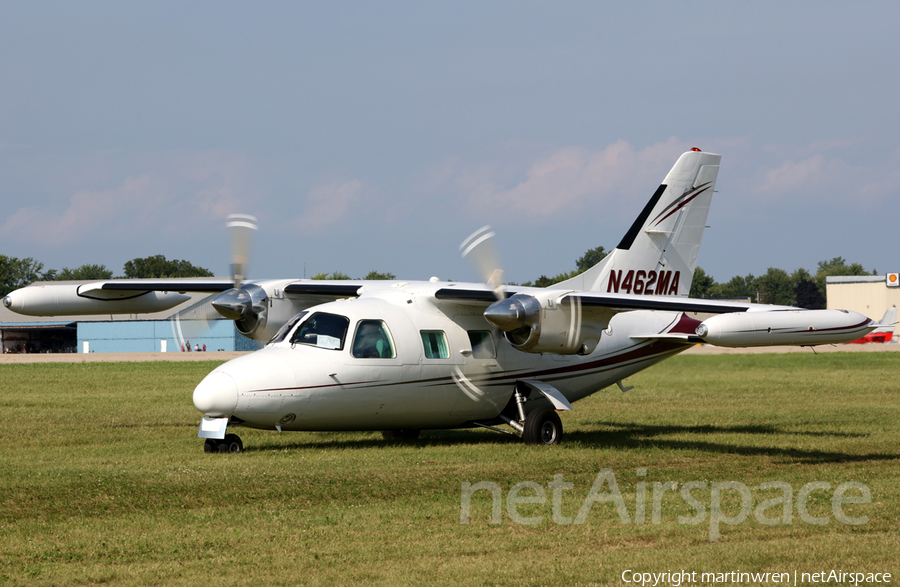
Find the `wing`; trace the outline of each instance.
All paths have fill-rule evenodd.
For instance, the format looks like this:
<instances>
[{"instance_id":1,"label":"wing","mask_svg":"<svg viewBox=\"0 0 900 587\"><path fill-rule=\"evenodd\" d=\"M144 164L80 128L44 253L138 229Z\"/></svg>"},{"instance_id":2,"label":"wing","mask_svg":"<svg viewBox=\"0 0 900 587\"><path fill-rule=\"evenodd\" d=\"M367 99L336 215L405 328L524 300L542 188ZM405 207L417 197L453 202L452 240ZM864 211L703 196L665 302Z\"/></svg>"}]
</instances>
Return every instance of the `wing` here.
<instances>
[{"instance_id":1,"label":"wing","mask_svg":"<svg viewBox=\"0 0 900 587\"><path fill-rule=\"evenodd\" d=\"M689 344L700 342L732 347L790 345L806 346L847 342L868 333L878 325L860 313L843 310L805 310L792 307L688 298L684 297L624 294L533 288L520 288L507 299L496 302L492 290L486 287L447 287L437 291L434 296L439 302L484 306L484 315L488 322L505 332L506 339L518 350L535 353L588 354L594 349L614 316L623 312L644 311L681 313L682 317L672 319L664 329L657 329L649 319L647 333L631 336L638 339L664 339L680 341ZM688 312L713 315L702 322L683 315Z\"/></svg>"},{"instance_id":2,"label":"wing","mask_svg":"<svg viewBox=\"0 0 900 587\"><path fill-rule=\"evenodd\" d=\"M170 279L117 279L87 282L41 282L13 291L3 299L4 306L15 313L32 316L67 316L144 314L168 311L191 299L190 293L218 294L210 302L225 318L234 320L239 331L247 336L265 341L282 325L299 312L309 307L343 298L357 296L365 281L324 281L291 279L243 281L238 289L233 278L174 278Z\"/></svg>"},{"instance_id":3,"label":"wing","mask_svg":"<svg viewBox=\"0 0 900 587\"><path fill-rule=\"evenodd\" d=\"M206 278L188 279L173 278L169 279L120 279L86 282L39 282L10 293L3 300L5 306L16 313L34 316L62 316L153 313L168 310L190 299L185 293L222 293L234 288L234 281L230 278ZM278 298L288 296L299 309L340 298L356 296L363 283L358 281L253 280L244 282L244 286L260 287Z\"/></svg>"}]
</instances>

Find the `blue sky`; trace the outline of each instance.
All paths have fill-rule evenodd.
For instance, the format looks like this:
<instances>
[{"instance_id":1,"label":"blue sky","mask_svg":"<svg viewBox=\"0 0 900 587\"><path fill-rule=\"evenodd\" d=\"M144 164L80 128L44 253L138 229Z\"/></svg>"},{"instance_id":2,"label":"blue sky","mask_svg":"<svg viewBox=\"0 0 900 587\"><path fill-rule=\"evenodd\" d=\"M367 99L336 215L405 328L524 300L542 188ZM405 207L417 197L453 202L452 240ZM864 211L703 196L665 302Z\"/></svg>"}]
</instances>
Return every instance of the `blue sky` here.
<instances>
[{"instance_id":1,"label":"blue sky","mask_svg":"<svg viewBox=\"0 0 900 587\"><path fill-rule=\"evenodd\" d=\"M457 254L460 241L486 223L496 228L507 280L522 281L571 269L587 248L615 246L681 152L694 146L724 155L699 263L719 281L776 267L815 269L817 261L840 256L881 273L900 270L896 241L900 202L900 122L898 116L900 45L894 40L900 5L887 2L679 2L432 2L38 2L0 2L0 254L39 259L49 269L102 263L119 274L129 259L163 253L226 274L229 260L223 218L234 211L255 214L261 225L249 273L253 277L303 277L338 270L357 277L375 269L411 279L475 280L475 273Z\"/></svg>"}]
</instances>

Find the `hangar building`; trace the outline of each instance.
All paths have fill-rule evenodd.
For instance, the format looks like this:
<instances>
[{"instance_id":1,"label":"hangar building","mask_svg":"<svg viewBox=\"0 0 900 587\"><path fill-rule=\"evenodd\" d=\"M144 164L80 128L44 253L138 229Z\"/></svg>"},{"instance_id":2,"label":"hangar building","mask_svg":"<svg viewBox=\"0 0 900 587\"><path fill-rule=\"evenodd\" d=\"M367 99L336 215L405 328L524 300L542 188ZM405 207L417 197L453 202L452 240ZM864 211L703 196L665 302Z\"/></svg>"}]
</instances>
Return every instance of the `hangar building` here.
<instances>
[{"instance_id":1,"label":"hangar building","mask_svg":"<svg viewBox=\"0 0 900 587\"><path fill-rule=\"evenodd\" d=\"M875 320L881 320L888 308L895 307L900 307L900 273L889 273L885 275L847 276L826 277L827 305L828 309L845 309L859 312ZM895 343L900 333L900 327L895 324L894 337Z\"/></svg>"}]
</instances>

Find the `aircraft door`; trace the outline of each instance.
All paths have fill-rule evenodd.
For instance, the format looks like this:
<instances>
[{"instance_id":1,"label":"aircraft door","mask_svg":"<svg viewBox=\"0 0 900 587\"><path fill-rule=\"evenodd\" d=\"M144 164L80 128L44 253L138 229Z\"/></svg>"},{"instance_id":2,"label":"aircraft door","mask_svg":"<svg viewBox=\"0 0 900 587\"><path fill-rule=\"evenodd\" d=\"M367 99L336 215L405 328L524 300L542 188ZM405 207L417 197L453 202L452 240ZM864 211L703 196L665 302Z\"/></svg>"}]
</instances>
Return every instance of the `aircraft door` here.
<instances>
[{"instance_id":1,"label":"aircraft door","mask_svg":"<svg viewBox=\"0 0 900 587\"><path fill-rule=\"evenodd\" d=\"M506 404L512 392L512 386L499 383L499 379L502 375L502 369L497 360L497 333L488 327L479 315L476 320L462 320L457 323L462 327L458 330L463 338L462 354L465 359L461 368L453 374L457 389L457 397L451 412L454 415L463 415L472 419L494 417Z\"/></svg>"},{"instance_id":2,"label":"aircraft door","mask_svg":"<svg viewBox=\"0 0 900 587\"><path fill-rule=\"evenodd\" d=\"M421 371L420 397L429 403L431 410L437 409L449 413L456 399L456 387L452 375L464 367L465 359L460 350L465 348L460 331L451 324L444 322L434 328L423 327L419 332L420 346L419 366Z\"/></svg>"}]
</instances>

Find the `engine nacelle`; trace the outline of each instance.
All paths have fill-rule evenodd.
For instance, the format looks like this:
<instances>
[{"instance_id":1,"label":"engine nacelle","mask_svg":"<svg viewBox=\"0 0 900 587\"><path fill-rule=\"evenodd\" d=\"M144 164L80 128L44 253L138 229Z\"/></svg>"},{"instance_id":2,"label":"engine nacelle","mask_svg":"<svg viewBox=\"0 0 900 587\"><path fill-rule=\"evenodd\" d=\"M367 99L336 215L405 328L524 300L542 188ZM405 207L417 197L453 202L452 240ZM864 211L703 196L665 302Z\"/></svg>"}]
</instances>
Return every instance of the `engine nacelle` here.
<instances>
[{"instance_id":1,"label":"engine nacelle","mask_svg":"<svg viewBox=\"0 0 900 587\"><path fill-rule=\"evenodd\" d=\"M215 297L211 304L222 316L235 322L236 329L243 335L254 340L267 341L287 322L300 311L308 307L309 303L298 307L284 292L284 286L289 280L244 283L242 287L225 291Z\"/></svg>"},{"instance_id":2,"label":"engine nacelle","mask_svg":"<svg viewBox=\"0 0 900 587\"><path fill-rule=\"evenodd\" d=\"M269 298L265 289L255 284L246 284L239 288L234 288L221 293L210 303L223 317L233 320L237 329L242 335L256 339L265 336Z\"/></svg>"},{"instance_id":3,"label":"engine nacelle","mask_svg":"<svg viewBox=\"0 0 900 587\"><path fill-rule=\"evenodd\" d=\"M877 326L867 317L857 312L835 309L831 310L779 310L715 315L702 322L696 329L696 335L709 344L726 347L745 347L783 345L793 345L806 346L848 342L862 337Z\"/></svg>"},{"instance_id":4,"label":"engine nacelle","mask_svg":"<svg viewBox=\"0 0 900 587\"><path fill-rule=\"evenodd\" d=\"M487 321L504 332L505 337L514 348L523 352L561 354L588 354L593 351L599 341L602 330L598 325L583 322L580 298L572 296L560 301L568 292L552 290L535 294L516 294L507 299L496 302L487 308L484 314Z\"/></svg>"}]
</instances>

